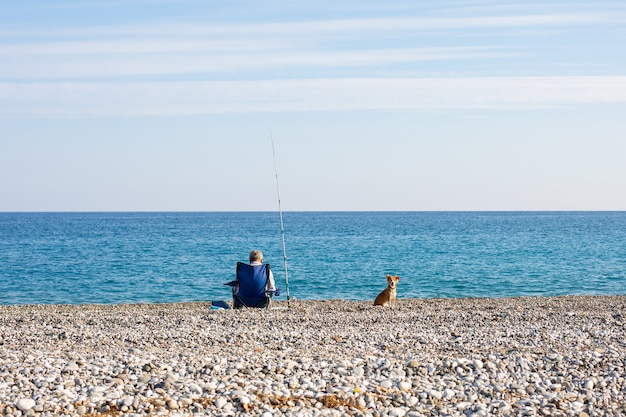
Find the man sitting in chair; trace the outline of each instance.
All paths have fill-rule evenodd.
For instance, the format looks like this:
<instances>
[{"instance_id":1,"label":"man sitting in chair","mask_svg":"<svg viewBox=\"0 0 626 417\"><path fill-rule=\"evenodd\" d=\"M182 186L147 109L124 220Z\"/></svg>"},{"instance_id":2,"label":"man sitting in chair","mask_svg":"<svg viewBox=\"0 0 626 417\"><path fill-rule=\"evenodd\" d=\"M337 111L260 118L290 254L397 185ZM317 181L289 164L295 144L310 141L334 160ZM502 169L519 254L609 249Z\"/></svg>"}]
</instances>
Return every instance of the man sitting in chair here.
<instances>
[{"instance_id":1,"label":"man sitting in chair","mask_svg":"<svg viewBox=\"0 0 626 417\"><path fill-rule=\"evenodd\" d=\"M263 255L261 251L257 250L253 250L249 256L249 265L238 261L237 266L236 280L228 284L232 286L233 300L233 308L253 307L260 308L268 308L271 302L271 297L277 292L275 285L274 278L269 264L263 264Z\"/></svg>"}]
</instances>

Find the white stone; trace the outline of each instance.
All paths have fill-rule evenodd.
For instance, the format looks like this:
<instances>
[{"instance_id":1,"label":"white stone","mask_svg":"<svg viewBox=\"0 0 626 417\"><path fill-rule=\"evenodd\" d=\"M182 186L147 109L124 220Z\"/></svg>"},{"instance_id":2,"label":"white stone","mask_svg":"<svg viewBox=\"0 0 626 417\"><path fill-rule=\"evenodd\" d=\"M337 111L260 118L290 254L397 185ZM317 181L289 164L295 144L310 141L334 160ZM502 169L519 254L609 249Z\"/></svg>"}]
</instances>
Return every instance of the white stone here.
<instances>
[{"instance_id":1,"label":"white stone","mask_svg":"<svg viewBox=\"0 0 626 417\"><path fill-rule=\"evenodd\" d=\"M188 387L191 393L198 394L202 394L203 390L202 389L200 386L194 383L191 383Z\"/></svg>"},{"instance_id":2,"label":"white stone","mask_svg":"<svg viewBox=\"0 0 626 417\"><path fill-rule=\"evenodd\" d=\"M219 409L222 409L227 404L227 400L223 397L218 397L214 402L215 407Z\"/></svg>"},{"instance_id":3,"label":"white stone","mask_svg":"<svg viewBox=\"0 0 626 417\"><path fill-rule=\"evenodd\" d=\"M411 390L412 386L412 385L410 382L406 381L401 381L399 384L399 386L400 390L407 391Z\"/></svg>"},{"instance_id":4,"label":"white stone","mask_svg":"<svg viewBox=\"0 0 626 417\"><path fill-rule=\"evenodd\" d=\"M380 383L380 385L381 387L387 389L391 388L393 386L393 382L390 380L385 380Z\"/></svg>"},{"instance_id":5,"label":"white stone","mask_svg":"<svg viewBox=\"0 0 626 417\"><path fill-rule=\"evenodd\" d=\"M119 391L115 390L108 393L107 392L106 398L110 400L114 400L119 399L123 396L122 395Z\"/></svg>"},{"instance_id":6,"label":"white stone","mask_svg":"<svg viewBox=\"0 0 626 417\"><path fill-rule=\"evenodd\" d=\"M389 413L389 416L396 417L403 417L406 415L406 411L402 408L397 407L392 409L391 409Z\"/></svg>"},{"instance_id":7,"label":"white stone","mask_svg":"<svg viewBox=\"0 0 626 417\"><path fill-rule=\"evenodd\" d=\"M415 406L419 403L419 399L416 397L414 396L410 396L412 397L408 398L407 403L410 407L414 407Z\"/></svg>"},{"instance_id":8,"label":"white stone","mask_svg":"<svg viewBox=\"0 0 626 417\"><path fill-rule=\"evenodd\" d=\"M429 396L436 399L441 399L443 395L441 391L434 390L430 390L428 393Z\"/></svg>"},{"instance_id":9,"label":"white stone","mask_svg":"<svg viewBox=\"0 0 626 417\"><path fill-rule=\"evenodd\" d=\"M27 411L33 408L36 404L34 400L30 398L24 398L17 401L16 406L19 410L23 411Z\"/></svg>"},{"instance_id":10,"label":"white stone","mask_svg":"<svg viewBox=\"0 0 626 417\"><path fill-rule=\"evenodd\" d=\"M467 409L473 405L469 402L465 401L461 402L460 401L457 405L456 403L456 407L459 411L463 411Z\"/></svg>"}]
</instances>

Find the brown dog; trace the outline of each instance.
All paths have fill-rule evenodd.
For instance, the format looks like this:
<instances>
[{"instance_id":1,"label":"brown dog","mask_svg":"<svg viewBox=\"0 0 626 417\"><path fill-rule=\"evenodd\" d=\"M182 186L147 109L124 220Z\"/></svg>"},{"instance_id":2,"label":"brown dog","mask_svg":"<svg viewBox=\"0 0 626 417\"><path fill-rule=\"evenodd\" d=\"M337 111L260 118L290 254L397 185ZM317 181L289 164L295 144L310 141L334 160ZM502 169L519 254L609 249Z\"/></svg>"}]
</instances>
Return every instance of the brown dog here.
<instances>
[{"instance_id":1,"label":"brown dog","mask_svg":"<svg viewBox=\"0 0 626 417\"><path fill-rule=\"evenodd\" d=\"M396 298L396 291L397 283L401 278L398 276L386 275L388 285L386 289L381 292L376 298L374 302L374 306L383 306L387 305L395 307L397 305Z\"/></svg>"}]
</instances>

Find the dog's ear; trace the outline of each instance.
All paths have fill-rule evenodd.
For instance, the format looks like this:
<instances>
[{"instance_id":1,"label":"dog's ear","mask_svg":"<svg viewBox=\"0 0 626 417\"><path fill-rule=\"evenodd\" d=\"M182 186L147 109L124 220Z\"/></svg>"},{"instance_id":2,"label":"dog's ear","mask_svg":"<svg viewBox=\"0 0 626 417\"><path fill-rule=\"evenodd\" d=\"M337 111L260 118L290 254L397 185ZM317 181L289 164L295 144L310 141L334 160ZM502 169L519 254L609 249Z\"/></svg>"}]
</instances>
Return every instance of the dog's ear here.
<instances>
[{"instance_id":1,"label":"dog's ear","mask_svg":"<svg viewBox=\"0 0 626 417\"><path fill-rule=\"evenodd\" d=\"M394 277L396 281L399 281L400 279L400 277L398 276L396 276Z\"/></svg>"},{"instance_id":2,"label":"dog's ear","mask_svg":"<svg viewBox=\"0 0 626 417\"><path fill-rule=\"evenodd\" d=\"M391 275L387 274L386 277L388 279L393 278Z\"/></svg>"}]
</instances>

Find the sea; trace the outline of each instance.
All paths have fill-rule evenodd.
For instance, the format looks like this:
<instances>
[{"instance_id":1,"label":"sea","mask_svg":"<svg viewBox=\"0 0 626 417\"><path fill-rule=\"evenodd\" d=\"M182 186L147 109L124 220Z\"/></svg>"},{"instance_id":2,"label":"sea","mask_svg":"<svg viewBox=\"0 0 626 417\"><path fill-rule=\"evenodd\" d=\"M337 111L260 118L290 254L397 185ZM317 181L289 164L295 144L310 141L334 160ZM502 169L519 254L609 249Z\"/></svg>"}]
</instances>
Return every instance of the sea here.
<instances>
[{"instance_id":1,"label":"sea","mask_svg":"<svg viewBox=\"0 0 626 417\"><path fill-rule=\"evenodd\" d=\"M250 250L259 249L270 264L281 293L278 299L322 300L334 299L373 300L386 286L385 274L399 275L398 298L456 298L626 294L626 212L283 212L285 251L283 247L279 213L275 212L166 212L4 213L0 214L0 305L161 303L230 300L230 288L223 285L234 278L237 261L247 261Z\"/></svg>"}]
</instances>

